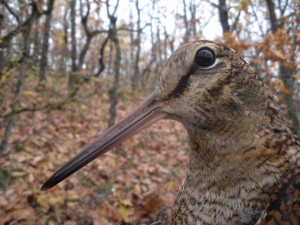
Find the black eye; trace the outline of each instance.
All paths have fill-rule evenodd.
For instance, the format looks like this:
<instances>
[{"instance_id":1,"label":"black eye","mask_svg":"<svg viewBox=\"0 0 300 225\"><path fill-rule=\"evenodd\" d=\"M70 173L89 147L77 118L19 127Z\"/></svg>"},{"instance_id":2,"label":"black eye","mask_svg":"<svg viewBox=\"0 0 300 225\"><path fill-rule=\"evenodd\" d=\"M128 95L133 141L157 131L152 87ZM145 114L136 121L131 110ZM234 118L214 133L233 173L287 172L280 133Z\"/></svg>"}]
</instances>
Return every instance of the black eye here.
<instances>
[{"instance_id":1,"label":"black eye","mask_svg":"<svg viewBox=\"0 0 300 225\"><path fill-rule=\"evenodd\" d=\"M204 48L199 49L197 53L196 52L195 60L198 65L203 67L207 67L213 65L216 59L214 52L209 48L206 47Z\"/></svg>"}]
</instances>

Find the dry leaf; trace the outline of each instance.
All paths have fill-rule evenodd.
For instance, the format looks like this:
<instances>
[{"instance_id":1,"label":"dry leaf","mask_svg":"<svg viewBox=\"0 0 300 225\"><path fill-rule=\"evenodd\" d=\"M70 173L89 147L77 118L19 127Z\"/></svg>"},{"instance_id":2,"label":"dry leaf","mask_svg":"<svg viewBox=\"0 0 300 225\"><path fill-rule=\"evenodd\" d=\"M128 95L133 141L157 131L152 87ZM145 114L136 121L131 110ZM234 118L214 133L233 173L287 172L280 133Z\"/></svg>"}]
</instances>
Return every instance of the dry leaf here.
<instances>
[{"instance_id":1,"label":"dry leaf","mask_svg":"<svg viewBox=\"0 0 300 225\"><path fill-rule=\"evenodd\" d=\"M35 218L35 214L34 210L30 207L29 207L22 209L18 209L13 212L13 218L18 221L22 221L31 220Z\"/></svg>"}]
</instances>

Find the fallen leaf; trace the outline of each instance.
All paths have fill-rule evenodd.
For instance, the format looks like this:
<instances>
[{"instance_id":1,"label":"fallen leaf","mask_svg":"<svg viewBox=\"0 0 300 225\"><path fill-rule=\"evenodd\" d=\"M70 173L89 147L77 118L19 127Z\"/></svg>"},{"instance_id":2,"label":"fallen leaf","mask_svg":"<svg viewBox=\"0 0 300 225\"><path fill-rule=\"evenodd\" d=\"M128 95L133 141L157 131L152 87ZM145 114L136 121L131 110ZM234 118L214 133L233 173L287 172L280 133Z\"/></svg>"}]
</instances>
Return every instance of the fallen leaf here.
<instances>
[{"instance_id":1,"label":"fallen leaf","mask_svg":"<svg viewBox=\"0 0 300 225\"><path fill-rule=\"evenodd\" d=\"M128 215L126 207L122 205L120 205L119 208L120 212L122 217L125 222L128 222Z\"/></svg>"},{"instance_id":2,"label":"fallen leaf","mask_svg":"<svg viewBox=\"0 0 300 225\"><path fill-rule=\"evenodd\" d=\"M35 213L34 210L30 207L26 207L28 208L18 209L13 212L13 218L18 221L21 221L33 219L35 217Z\"/></svg>"},{"instance_id":3,"label":"fallen leaf","mask_svg":"<svg viewBox=\"0 0 300 225\"><path fill-rule=\"evenodd\" d=\"M168 186L167 190L170 191L174 190L174 182L172 181L170 181L168 185Z\"/></svg>"},{"instance_id":4,"label":"fallen leaf","mask_svg":"<svg viewBox=\"0 0 300 225\"><path fill-rule=\"evenodd\" d=\"M8 201L2 196L0 196L0 207L2 208L8 204Z\"/></svg>"}]
</instances>

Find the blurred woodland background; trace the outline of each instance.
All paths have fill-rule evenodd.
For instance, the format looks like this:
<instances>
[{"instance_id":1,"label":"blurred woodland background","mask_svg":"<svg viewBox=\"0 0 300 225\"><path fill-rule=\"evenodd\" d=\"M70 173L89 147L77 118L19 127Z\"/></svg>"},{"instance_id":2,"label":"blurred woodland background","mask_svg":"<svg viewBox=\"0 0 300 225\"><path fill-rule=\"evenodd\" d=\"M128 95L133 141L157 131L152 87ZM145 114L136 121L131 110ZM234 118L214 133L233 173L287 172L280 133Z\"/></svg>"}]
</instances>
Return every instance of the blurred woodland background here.
<instances>
[{"instance_id":1,"label":"blurred woodland background","mask_svg":"<svg viewBox=\"0 0 300 225\"><path fill-rule=\"evenodd\" d=\"M185 174L189 150L186 133L181 125L171 121L163 121L133 137L106 154L48 192L40 192L40 186L51 174L89 142L126 114L153 89L165 61L176 48L185 42L200 39L216 40L237 50L257 71L259 75L271 89L287 114L293 131L300 135L300 65L300 0L180 0L174 1L152 0L67 0L0 0L0 191L0 224L149 224L165 213Z\"/></svg>"}]
</instances>

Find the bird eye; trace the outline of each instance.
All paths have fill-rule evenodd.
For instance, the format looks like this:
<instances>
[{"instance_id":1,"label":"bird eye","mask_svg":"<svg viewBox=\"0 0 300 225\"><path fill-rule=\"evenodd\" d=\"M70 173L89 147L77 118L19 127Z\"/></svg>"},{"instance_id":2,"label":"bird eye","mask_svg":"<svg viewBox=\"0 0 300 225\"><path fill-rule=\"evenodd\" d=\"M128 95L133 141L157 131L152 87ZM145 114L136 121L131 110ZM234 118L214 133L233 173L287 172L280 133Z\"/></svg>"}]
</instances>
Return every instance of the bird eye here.
<instances>
[{"instance_id":1,"label":"bird eye","mask_svg":"<svg viewBox=\"0 0 300 225\"><path fill-rule=\"evenodd\" d=\"M198 65L203 67L207 67L213 65L216 59L215 54L210 48L205 47L198 50L195 57L195 60Z\"/></svg>"}]
</instances>

